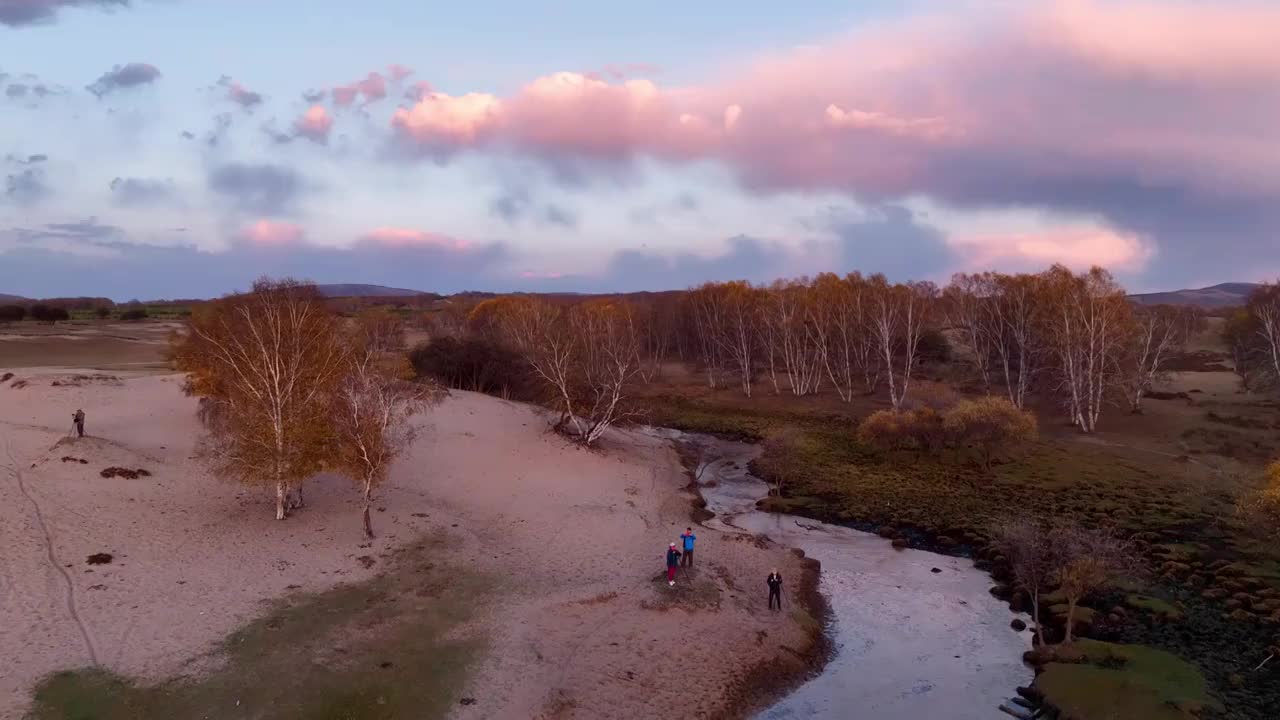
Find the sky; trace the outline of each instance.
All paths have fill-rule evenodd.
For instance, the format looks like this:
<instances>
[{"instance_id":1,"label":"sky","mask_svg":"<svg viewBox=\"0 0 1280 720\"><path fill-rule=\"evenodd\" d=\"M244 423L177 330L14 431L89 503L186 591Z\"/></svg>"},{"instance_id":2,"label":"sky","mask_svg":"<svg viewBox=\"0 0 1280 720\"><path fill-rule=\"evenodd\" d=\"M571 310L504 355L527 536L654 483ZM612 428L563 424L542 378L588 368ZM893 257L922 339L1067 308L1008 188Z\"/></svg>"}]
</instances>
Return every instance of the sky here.
<instances>
[{"instance_id":1,"label":"sky","mask_svg":"<svg viewBox=\"0 0 1280 720\"><path fill-rule=\"evenodd\" d=\"M1134 292L1280 277L1280 3L1263 0L846 0L607 3L579 1L431 3L403 0L0 0L0 292L35 297L79 295L146 299L214 297L246 287L261 274L429 290L623 291L677 289L712 280L777 278L852 271L943 282L954 272L1039 270L1056 261L1078 269L1103 264Z\"/></svg>"}]
</instances>

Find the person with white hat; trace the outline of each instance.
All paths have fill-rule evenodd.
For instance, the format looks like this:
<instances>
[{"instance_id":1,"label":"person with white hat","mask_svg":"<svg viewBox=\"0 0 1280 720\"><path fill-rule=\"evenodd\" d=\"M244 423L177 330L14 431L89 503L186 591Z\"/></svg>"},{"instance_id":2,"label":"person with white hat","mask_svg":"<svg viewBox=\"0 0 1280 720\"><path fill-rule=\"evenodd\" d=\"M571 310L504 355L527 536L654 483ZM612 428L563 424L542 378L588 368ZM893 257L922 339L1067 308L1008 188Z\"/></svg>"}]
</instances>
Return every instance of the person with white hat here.
<instances>
[{"instance_id":1,"label":"person with white hat","mask_svg":"<svg viewBox=\"0 0 1280 720\"><path fill-rule=\"evenodd\" d=\"M669 546L666 557L667 575L669 586L674 586L676 571L679 564L682 553L677 548L677 543L673 542Z\"/></svg>"}]
</instances>

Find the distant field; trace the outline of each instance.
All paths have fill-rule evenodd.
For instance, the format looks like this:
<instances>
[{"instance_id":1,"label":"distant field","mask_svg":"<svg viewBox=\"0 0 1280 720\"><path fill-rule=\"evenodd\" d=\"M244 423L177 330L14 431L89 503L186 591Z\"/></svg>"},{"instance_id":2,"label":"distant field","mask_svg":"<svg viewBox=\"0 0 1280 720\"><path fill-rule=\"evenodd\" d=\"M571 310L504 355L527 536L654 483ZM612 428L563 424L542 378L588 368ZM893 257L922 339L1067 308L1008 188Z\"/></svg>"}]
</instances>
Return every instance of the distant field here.
<instances>
[{"instance_id":1,"label":"distant field","mask_svg":"<svg viewBox=\"0 0 1280 720\"><path fill-rule=\"evenodd\" d=\"M125 322L74 320L54 325L26 322L0 325L0 368L31 367L69 367L93 369L158 369L167 367L164 355L169 334L180 326L174 322L159 321Z\"/></svg>"}]
</instances>

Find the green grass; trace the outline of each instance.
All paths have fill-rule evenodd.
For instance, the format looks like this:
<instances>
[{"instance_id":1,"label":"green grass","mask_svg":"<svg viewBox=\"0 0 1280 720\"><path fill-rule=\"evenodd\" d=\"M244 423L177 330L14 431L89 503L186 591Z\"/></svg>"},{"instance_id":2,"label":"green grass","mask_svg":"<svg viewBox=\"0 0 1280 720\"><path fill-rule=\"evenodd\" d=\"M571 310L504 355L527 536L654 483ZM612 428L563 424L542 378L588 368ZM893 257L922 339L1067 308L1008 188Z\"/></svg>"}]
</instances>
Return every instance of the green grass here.
<instances>
[{"instance_id":1,"label":"green grass","mask_svg":"<svg viewBox=\"0 0 1280 720\"><path fill-rule=\"evenodd\" d=\"M1077 720L1193 720L1202 709L1209 708L1219 711L1223 708L1209 695L1205 679L1195 667L1166 652L1143 646L1113 644L1089 640L1082 640L1056 650L1056 662L1049 662L1035 684L1044 694L1047 702L1060 710L1063 716Z\"/></svg>"},{"instance_id":2,"label":"green grass","mask_svg":"<svg viewBox=\"0 0 1280 720\"><path fill-rule=\"evenodd\" d=\"M296 596L277 602L269 612L233 633L214 656L215 667L207 673L150 684L92 669L63 672L47 677L37 688L30 720L137 720L179 718L233 718L249 720L382 720L443 717L457 702L466 675L484 647L484 638L450 633L473 616L478 604L495 588L484 578L428 562L441 540L429 540L404 550L393 560L390 571L366 582L341 586L320 594Z\"/></svg>"},{"instance_id":3,"label":"green grass","mask_svg":"<svg viewBox=\"0 0 1280 720\"><path fill-rule=\"evenodd\" d=\"M1131 608L1144 611L1165 620L1180 620L1183 616L1182 611L1172 604L1158 598L1135 594L1131 594L1126 597L1125 604Z\"/></svg>"}]
</instances>

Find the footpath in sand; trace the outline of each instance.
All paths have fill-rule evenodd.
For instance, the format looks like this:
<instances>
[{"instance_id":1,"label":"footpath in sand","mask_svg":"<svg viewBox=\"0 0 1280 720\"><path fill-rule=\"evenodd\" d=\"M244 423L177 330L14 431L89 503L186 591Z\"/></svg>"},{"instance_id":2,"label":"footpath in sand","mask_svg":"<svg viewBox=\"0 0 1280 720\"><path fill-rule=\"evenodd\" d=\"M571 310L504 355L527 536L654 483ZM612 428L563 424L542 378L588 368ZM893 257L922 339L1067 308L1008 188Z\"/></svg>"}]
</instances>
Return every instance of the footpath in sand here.
<instances>
[{"instance_id":1,"label":"footpath in sand","mask_svg":"<svg viewBox=\"0 0 1280 720\"><path fill-rule=\"evenodd\" d=\"M787 551L698 527L697 569L672 595L662 576L664 548L690 523L686 479L668 443L627 433L612 433L602 451L584 451L547 432L545 422L533 409L480 395L457 393L419 420L421 433L380 494L374 519L379 536L371 545L363 545L355 493L343 478L322 475L307 485L307 508L278 523L268 496L209 476L195 457L200 430L193 400L182 395L179 375L102 376L86 371L21 370L0 388L0 654L0 718L20 717L36 681L51 671L98 664L118 673L153 680L201 670L200 659L232 631L263 612L265 600L369 578L386 568L392 550L443 529L454 542L438 559L496 578L495 592L466 630L484 636L489 650L460 692L475 702L457 706L457 717L471 718L716 716L737 700L752 669L776 657L793 670L811 639L796 613L767 611L764 578L775 565L791 578L801 577L800 561ZM68 439L72 411L85 409L89 438ZM150 476L102 478L99 471L110 466L146 469ZM88 556L110 552L112 563L90 566Z\"/></svg>"}]
</instances>

